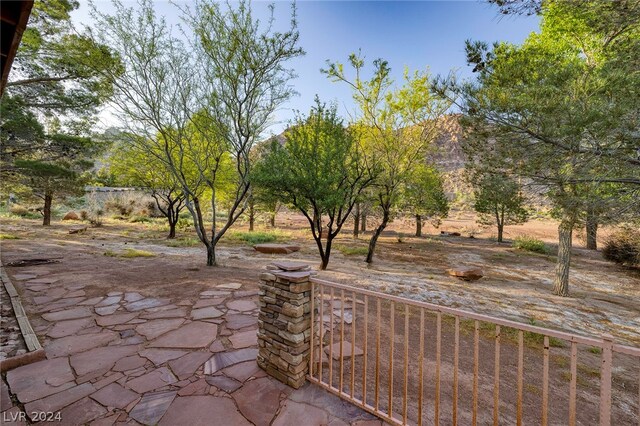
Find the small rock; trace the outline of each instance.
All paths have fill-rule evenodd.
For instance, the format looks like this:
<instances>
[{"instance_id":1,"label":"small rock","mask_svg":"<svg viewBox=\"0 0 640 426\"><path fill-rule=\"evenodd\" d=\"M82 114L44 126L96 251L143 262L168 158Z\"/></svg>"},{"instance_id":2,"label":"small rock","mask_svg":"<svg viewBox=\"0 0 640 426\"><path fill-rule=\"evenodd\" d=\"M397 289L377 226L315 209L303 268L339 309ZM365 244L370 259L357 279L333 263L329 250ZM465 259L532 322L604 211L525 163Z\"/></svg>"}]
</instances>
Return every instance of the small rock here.
<instances>
[{"instance_id":1,"label":"small rock","mask_svg":"<svg viewBox=\"0 0 640 426\"><path fill-rule=\"evenodd\" d=\"M446 271L448 275L453 276L466 281L470 281L477 280L483 277L483 273L482 269L474 267L459 267L455 268L451 268Z\"/></svg>"},{"instance_id":2,"label":"small rock","mask_svg":"<svg viewBox=\"0 0 640 426\"><path fill-rule=\"evenodd\" d=\"M300 246L295 245L279 244L258 244L254 246L255 250L262 253L273 254L289 254L300 250Z\"/></svg>"}]
</instances>

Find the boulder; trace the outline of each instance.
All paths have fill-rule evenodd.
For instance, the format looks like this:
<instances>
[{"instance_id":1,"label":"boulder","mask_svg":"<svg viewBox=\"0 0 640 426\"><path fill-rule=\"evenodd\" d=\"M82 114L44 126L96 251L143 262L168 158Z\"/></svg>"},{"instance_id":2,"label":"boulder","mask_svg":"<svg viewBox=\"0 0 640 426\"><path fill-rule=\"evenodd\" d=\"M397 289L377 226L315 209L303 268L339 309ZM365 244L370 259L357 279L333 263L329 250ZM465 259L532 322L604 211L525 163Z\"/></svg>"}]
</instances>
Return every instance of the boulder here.
<instances>
[{"instance_id":1,"label":"boulder","mask_svg":"<svg viewBox=\"0 0 640 426\"><path fill-rule=\"evenodd\" d=\"M264 244L258 244L254 246L255 250L262 253L275 254L289 254L296 251L300 251L300 246L284 244L277 244L268 243Z\"/></svg>"},{"instance_id":2,"label":"boulder","mask_svg":"<svg viewBox=\"0 0 640 426\"><path fill-rule=\"evenodd\" d=\"M483 273L482 269L474 267L458 267L452 268L446 271L448 275L453 276L466 281L472 281L477 280L483 277Z\"/></svg>"},{"instance_id":3,"label":"boulder","mask_svg":"<svg viewBox=\"0 0 640 426\"><path fill-rule=\"evenodd\" d=\"M62 220L80 220L80 218L77 213L76 213L73 211L69 211L63 218Z\"/></svg>"}]
</instances>

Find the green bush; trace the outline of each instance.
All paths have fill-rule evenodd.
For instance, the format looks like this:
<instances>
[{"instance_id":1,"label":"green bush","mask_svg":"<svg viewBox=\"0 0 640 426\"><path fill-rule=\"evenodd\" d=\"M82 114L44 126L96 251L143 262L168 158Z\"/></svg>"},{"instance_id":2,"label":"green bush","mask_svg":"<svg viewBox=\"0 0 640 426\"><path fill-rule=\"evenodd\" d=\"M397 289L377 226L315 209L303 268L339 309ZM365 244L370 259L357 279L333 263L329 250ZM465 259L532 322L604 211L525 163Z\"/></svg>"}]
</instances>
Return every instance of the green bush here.
<instances>
[{"instance_id":1,"label":"green bush","mask_svg":"<svg viewBox=\"0 0 640 426\"><path fill-rule=\"evenodd\" d=\"M29 212L27 208L23 206L15 204L10 207L9 210L10 213L19 216L25 216L29 214Z\"/></svg>"},{"instance_id":2,"label":"green bush","mask_svg":"<svg viewBox=\"0 0 640 426\"><path fill-rule=\"evenodd\" d=\"M9 212L13 215L28 219L38 219L42 218L42 215L35 211L30 210L22 205L14 204L9 208Z\"/></svg>"},{"instance_id":3,"label":"green bush","mask_svg":"<svg viewBox=\"0 0 640 426\"><path fill-rule=\"evenodd\" d=\"M537 253L546 254L550 251L543 241L542 241L530 236L522 235L515 238L513 243L513 247L520 250L528 251Z\"/></svg>"},{"instance_id":4,"label":"green bush","mask_svg":"<svg viewBox=\"0 0 640 426\"><path fill-rule=\"evenodd\" d=\"M613 233L606 241L602 251L603 255L607 260L621 264L627 264L633 266L640 266L640 231L630 228L625 227Z\"/></svg>"},{"instance_id":5,"label":"green bush","mask_svg":"<svg viewBox=\"0 0 640 426\"><path fill-rule=\"evenodd\" d=\"M130 258L145 257L156 257L155 253L147 251L135 249L128 248L123 252L117 252L110 250L105 251L103 255L110 257Z\"/></svg>"},{"instance_id":6,"label":"green bush","mask_svg":"<svg viewBox=\"0 0 640 426\"><path fill-rule=\"evenodd\" d=\"M277 230L272 231L256 231L252 232L230 231L225 234L225 238L231 241L240 241L251 245L283 241L288 239L289 235Z\"/></svg>"},{"instance_id":7,"label":"green bush","mask_svg":"<svg viewBox=\"0 0 640 426\"><path fill-rule=\"evenodd\" d=\"M12 234L8 234L0 233L0 240L15 240L20 239L20 238Z\"/></svg>"}]
</instances>

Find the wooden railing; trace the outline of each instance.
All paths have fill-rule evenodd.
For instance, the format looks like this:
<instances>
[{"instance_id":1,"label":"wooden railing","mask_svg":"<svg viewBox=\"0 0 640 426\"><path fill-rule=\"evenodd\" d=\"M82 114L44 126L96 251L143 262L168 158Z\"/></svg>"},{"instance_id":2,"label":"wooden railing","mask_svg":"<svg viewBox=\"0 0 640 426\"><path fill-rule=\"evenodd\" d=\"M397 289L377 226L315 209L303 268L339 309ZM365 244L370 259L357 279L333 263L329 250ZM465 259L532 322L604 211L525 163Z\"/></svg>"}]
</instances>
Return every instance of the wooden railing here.
<instances>
[{"instance_id":1,"label":"wooden railing","mask_svg":"<svg viewBox=\"0 0 640 426\"><path fill-rule=\"evenodd\" d=\"M611 337L595 338L578 335L357 288L312 278L312 294L318 295L311 301L311 353L308 379L386 421L393 424L525 424L617 424L640 425L640 349L615 343Z\"/></svg>"}]
</instances>

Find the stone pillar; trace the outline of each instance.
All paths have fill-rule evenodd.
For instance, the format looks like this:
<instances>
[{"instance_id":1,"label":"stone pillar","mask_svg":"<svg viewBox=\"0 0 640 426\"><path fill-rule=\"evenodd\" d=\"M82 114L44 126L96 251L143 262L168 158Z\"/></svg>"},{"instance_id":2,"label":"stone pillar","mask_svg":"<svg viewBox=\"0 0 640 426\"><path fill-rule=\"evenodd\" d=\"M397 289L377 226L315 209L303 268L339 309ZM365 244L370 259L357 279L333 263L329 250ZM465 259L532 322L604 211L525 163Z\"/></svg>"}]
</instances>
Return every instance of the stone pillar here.
<instances>
[{"instance_id":1,"label":"stone pillar","mask_svg":"<svg viewBox=\"0 0 640 426\"><path fill-rule=\"evenodd\" d=\"M268 266L269 272L262 273L259 296L260 305L258 339L259 350L257 364L270 375L290 386L298 388L305 383L309 367L311 326L311 284L309 280L314 273L307 265L288 262L279 262Z\"/></svg>"}]
</instances>

